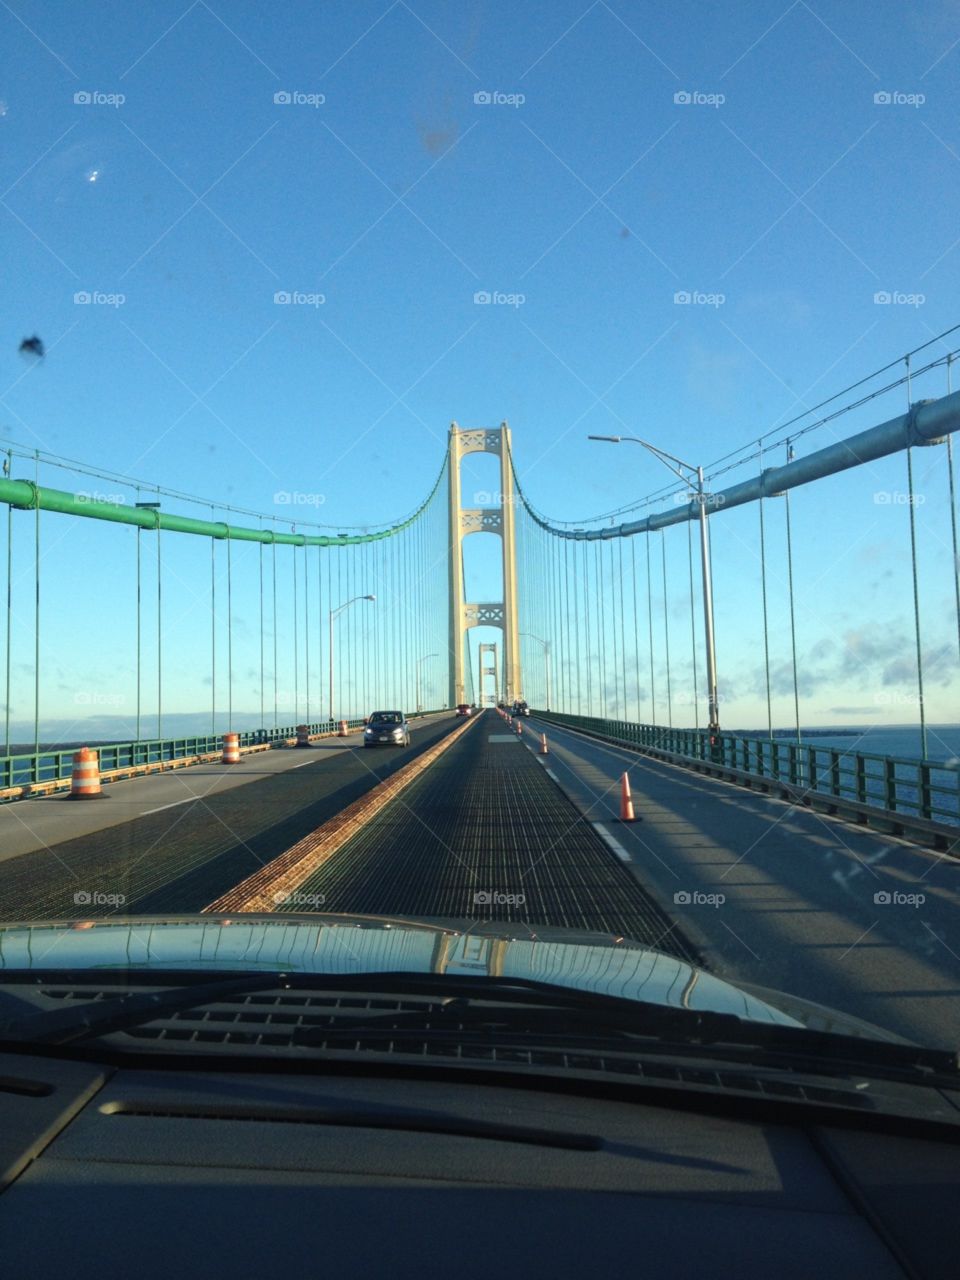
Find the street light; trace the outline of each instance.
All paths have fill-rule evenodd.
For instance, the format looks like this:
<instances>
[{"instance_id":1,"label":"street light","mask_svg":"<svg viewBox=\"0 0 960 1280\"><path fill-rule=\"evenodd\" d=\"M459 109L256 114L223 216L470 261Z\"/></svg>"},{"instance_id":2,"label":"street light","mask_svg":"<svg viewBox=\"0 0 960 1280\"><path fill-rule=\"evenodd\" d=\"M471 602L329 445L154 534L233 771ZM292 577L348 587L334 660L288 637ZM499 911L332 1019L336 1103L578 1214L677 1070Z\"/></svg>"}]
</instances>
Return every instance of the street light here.
<instances>
[{"instance_id":1,"label":"street light","mask_svg":"<svg viewBox=\"0 0 960 1280\"><path fill-rule=\"evenodd\" d=\"M533 639L543 646L545 663L546 701L547 705L545 710L550 711L552 703L551 694L551 674L550 651L550 642L530 633L520 633L520 635Z\"/></svg>"},{"instance_id":2,"label":"street light","mask_svg":"<svg viewBox=\"0 0 960 1280\"><path fill-rule=\"evenodd\" d=\"M589 435L588 439L613 443L632 442L640 444L655 456L686 484L690 483L691 477L696 476L696 498L700 511L699 515L704 606L705 637L709 707L709 729L711 740L719 733L718 694L713 618L712 581L709 553L709 535L706 509L707 497L704 487L703 466L694 467L638 437L604 436Z\"/></svg>"},{"instance_id":3,"label":"street light","mask_svg":"<svg viewBox=\"0 0 960 1280\"><path fill-rule=\"evenodd\" d=\"M330 723L334 723L334 629L333 624L336 617L352 604L359 600L375 601L375 595L357 595L329 612L329 699Z\"/></svg>"},{"instance_id":4,"label":"street light","mask_svg":"<svg viewBox=\"0 0 960 1280\"><path fill-rule=\"evenodd\" d=\"M428 659L440 656L436 653L430 653L419 658L416 663L416 709L419 714L421 708L420 664Z\"/></svg>"}]
</instances>

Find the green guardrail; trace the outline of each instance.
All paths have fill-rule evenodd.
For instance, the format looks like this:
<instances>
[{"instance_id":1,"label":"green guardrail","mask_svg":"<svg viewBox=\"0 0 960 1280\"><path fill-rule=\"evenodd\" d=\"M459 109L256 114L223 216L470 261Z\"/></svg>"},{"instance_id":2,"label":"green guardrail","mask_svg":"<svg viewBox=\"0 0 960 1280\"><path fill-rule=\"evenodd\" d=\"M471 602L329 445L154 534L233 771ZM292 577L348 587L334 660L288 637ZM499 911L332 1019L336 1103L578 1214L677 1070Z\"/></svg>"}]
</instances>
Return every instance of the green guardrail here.
<instances>
[{"instance_id":1,"label":"green guardrail","mask_svg":"<svg viewBox=\"0 0 960 1280\"><path fill-rule=\"evenodd\" d=\"M909 817L960 826L960 766L927 760L895 757L809 744L791 739L722 734L712 735L706 730L668 728L625 721L536 710L538 718L640 748L651 748L802 788L815 793Z\"/></svg>"},{"instance_id":2,"label":"green guardrail","mask_svg":"<svg viewBox=\"0 0 960 1280\"><path fill-rule=\"evenodd\" d=\"M90 743L98 751L100 771L124 769L223 750L223 733L207 735L174 737L113 744ZM27 753L0 756L0 790L66 779L72 775L73 757L79 746L60 749L56 748ZM240 747L279 742L296 737L296 726L237 731ZM336 732L340 721L313 722L307 726L311 735ZM363 718L347 719L348 729L362 728L365 722ZM435 713L435 709L408 714L412 721Z\"/></svg>"}]
</instances>

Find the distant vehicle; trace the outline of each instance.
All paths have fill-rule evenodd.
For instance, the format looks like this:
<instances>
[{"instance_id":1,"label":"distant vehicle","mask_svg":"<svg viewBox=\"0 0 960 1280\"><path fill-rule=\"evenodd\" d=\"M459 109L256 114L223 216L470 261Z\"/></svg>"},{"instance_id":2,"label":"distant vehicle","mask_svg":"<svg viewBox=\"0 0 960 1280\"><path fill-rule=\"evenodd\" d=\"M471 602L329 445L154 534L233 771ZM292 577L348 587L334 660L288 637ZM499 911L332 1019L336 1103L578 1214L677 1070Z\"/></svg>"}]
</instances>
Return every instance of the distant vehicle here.
<instances>
[{"instance_id":1,"label":"distant vehicle","mask_svg":"<svg viewBox=\"0 0 960 1280\"><path fill-rule=\"evenodd\" d=\"M472 707L468 704L464 703L457 705L456 712L457 716L468 717L472 714Z\"/></svg>"},{"instance_id":2,"label":"distant vehicle","mask_svg":"<svg viewBox=\"0 0 960 1280\"><path fill-rule=\"evenodd\" d=\"M516 716L530 716L530 710L528 704L525 700L518 700L513 705L512 710L512 714Z\"/></svg>"},{"instance_id":3,"label":"distant vehicle","mask_svg":"<svg viewBox=\"0 0 960 1280\"><path fill-rule=\"evenodd\" d=\"M364 747L374 747L382 745L409 746L411 742L410 726L402 711L376 711L369 716L364 733Z\"/></svg>"}]
</instances>

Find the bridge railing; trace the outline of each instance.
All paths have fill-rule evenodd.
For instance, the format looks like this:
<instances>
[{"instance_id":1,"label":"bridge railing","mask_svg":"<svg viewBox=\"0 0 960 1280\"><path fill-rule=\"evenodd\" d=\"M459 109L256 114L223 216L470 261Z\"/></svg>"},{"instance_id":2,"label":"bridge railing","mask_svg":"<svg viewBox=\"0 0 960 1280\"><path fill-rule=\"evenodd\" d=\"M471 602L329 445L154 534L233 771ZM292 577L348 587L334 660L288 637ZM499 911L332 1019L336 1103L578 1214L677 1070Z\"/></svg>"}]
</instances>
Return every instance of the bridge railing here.
<instances>
[{"instance_id":1,"label":"bridge railing","mask_svg":"<svg viewBox=\"0 0 960 1280\"><path fill-rule=\"evenodd\" d=\"M98 751L100 772L131 769L146 765L173 761L222 751L223 733L207 735L185 736L110 744L90 743ZM71 747L0 756L0 792L70 778L74 754L83 743ZM239 747L287 741L296 737L296 726L238 731ZM340 721L326 721L308 724L310 735L331 734L337 732ZM362 728L365 722L363 718L347 719L348 730ZM410 714L410 719L417 719L436 712L426 710Z\"/></svg>"},{"instance_id":2,"label":"bridge railing","mask_svg":"<svg viewBox=\"0 0 960 1280\"><path fill-rule=\"evenodd\" d=\"M723 734L712 737L707 730L669 728L610 719L536 711L537 717L635 747L676 756L736 772L746 778L783 783L800 791L832 798L860 809L872 809L880 814L960 827L960 765L889 756L809 744L790 739Z\"/></svg>"}]
</instances>

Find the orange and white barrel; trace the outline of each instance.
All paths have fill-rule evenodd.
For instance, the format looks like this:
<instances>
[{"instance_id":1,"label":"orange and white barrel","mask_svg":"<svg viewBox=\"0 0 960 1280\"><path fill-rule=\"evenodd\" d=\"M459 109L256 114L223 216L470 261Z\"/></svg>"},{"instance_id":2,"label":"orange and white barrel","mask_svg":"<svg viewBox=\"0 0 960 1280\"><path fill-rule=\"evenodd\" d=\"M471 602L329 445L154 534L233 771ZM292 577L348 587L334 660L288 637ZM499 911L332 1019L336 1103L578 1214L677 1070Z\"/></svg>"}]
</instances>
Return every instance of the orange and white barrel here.
<instances>
[{"instance_id":1,"label":"orange and white barrel","mask_svg":"<svg viewBox=\"0 0 960 1280\"><path fill-rule=\"evenodd\" d=\"M240 762L239 738L239 733L225 733L223 736L223 743L222 764L232 764Z\"/></svg>"},{"instance_id":2,"label":"orange and white barrel","mask_svg":"<svg viewBox=\"0 0 960 1280\"><path fill-rule=\"evenodd\" d=\"M304 724L296 725L296 740L295 744L296 748L306 748L310 747L309 734L309 726Z\"/></svg>"},{"instance_id":3,"label":"orange and white barrel","mask_svg":"<svg viewBox=\"0 0 960 1280\"><path fill-rule=\"evenodd\" d=\"M346 720L340 720L339 725L338 736L343 737L347 736L348 729Z\"/></svg>"},{"instance_id":4,"label":"orange and white barrel","mask_svg":"<svg viewBox=\"0 0 960 1280\"><path fill-rule=\"evenodd\" d=\"M99 764L99 753L84 747L73 755L73 762L70 799L89 799L102 798Z\"/></svg>"}]
</instances>

